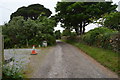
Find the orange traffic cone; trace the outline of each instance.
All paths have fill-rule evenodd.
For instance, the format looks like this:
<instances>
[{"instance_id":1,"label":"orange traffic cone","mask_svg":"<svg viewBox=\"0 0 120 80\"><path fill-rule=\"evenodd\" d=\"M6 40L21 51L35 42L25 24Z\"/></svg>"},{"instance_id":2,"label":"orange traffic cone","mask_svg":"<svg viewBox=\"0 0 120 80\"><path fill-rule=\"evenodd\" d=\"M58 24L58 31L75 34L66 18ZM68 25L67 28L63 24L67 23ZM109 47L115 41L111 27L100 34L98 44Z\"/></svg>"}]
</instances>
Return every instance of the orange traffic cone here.
<instances>
[{"instance_id":1,"label":"orange traffic cone","mask_svg":"<svg viewBox=\"0 0 120 80\"><path fill-rule=\"evenodd\" d=\"M33 49L31 55L36 55L37 54L35 49L35 45L33 45Z\"/></svg>"}]
</instances>

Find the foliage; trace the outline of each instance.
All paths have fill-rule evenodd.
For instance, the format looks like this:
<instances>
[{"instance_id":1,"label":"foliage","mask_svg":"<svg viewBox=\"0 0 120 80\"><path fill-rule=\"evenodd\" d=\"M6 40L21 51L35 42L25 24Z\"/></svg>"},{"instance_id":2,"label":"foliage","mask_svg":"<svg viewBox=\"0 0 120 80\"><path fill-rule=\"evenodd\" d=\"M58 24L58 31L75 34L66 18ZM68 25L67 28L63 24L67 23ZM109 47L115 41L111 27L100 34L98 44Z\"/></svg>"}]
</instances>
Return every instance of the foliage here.
<instances>
[{"instance_id":1,"label":"foliage","mask_svg":"<svg viewBox=\"0 0 120 80\"><path fill-rule=\"evenodd\" d=\"M25 19L21 16L16 17L12 18L12 20L10 22L3 26L3 32L4 38L5 48L22 47L27 47L33 45L40 45L38 44L42 45L42 42L45 40L49 42L50 43L47 43L51 45L55 43L54 36L55 38L54 34L53 30L54 32L55 21L52 19L48 18L45 16L39 16L37 20L33 20L29 18L27 20L23 20ZM48 37L53 38L53 40L48 38ZM53 42L48 41L50 40Z\"/></svg>"},{"instance_id":2,"label":"foliage","mask_svg":"<svg viewBox=\"0 0 120 80\"><path fill-rule=\"evenodd\" d=\"M60 30L59 30L55 31L56 40L57 39L61 39L61 34Z\"/></svg>"},{"instance_id":3,"label":"foliage","mask_svg":"<svg viewBox=\"0 0 120 80\"><path fill-rule=\"evenodd\" d=\"M111 38L111 45L113 48L113 50L117 52L118 51L119 53L120 49L120 33L116 33L118 34L114 34Z\"/></svg>"},{"instance_id":4,"label":"foliage","mask_svg":"<svg viewBox=\"0 0 120 80\"><path fill-rule=\"evenodd\" d=\"M88 3L82 2L58 2L56 8L56 12L58 13L57 17L58 19L61 23L62 27L66 28L72 30L70 29L75 29L76 33L79 34L83 34L85 31L85 25L86 27L89 23L94 22L100 18L106 13L110 13L111 11L115 11L116 7L117 7L116 5L112 5L111 2L86 2Z\"/></svg>"},{"instance_id":5,"label":"foliage","mask_svg":"<svg viewBox=\"0 0 120 80\"><path fill-rule=\"evenodd\" d=\"M55 36L49 34L47 35L46 36L46 40L48 44L49 46L50 44L50 46L55 44L56 41Z\"/></svg>"},{"instance_id":6,"label":"foliage","mask_svg":"<svg viewBox=\"0 0 120 80\"><path fill-rule=\"evenodd\" d=\"M17 64L13 64L14 65L7 64L3 66L3 71L2 69L3 76L3 80L9 80L7 79L14 80L12 79L22 80L23 76L24 76L23 73L23 69L20 63L19 65ZM13 61L13 63L15 62L15 58Z\"/></svg>"},{"instance_id":7,"label":"foliage","mask_svg":"<svg viewBox=\"0 0 120 80\"><path fill-rule=\"evenodd\" d=\"M24 35L20 33L25 31L21 30L24 28L23 26L25 19L24 21L23 17L17 17L13 18L10 22L10 23L4 25L3 27L3 31L4 39L5 46L6 48L10 47L8 48L14 47L14 46L17 42L18 44L21 43L18 39L22 40L23 39L20 39L24 37ZM20 34L23 35L23 36L20 36ZM22 27L23 27L23 28L22 29Z\"/></svg>"},{"instance_id":8,"label":"foliage","mask_svg":"<svg viewBox=\"0 0 120 80\"><path fill-rule=\"evenodd\" d=\"M110 49L114 50L116 48L118 49L119 47L115 47L112 45L112 41L113 43L116 38L117 40L117 36L114 40L112 37L116 35L117 33L118 35L118 31L114 31L114 30L103 27L98 27L100 28L96 28L87 32L86 34L82 36L82 40L89 45L93 45L99 47L105 48L106 49ZM119 44L113 44L117 46Z\"/></svg>"},{"instance_id":9,"label":"foliage","mask_svg":"<svg viewBox=\"0 0 120 80\"><path fill-rule=\"evenodd\" d=\"M62 36L70 36L71 35L71 31L69 29L65 29L64 31L63 29Z\"/></svg>"},{"instance_id":10,"label":"foliage","mask_svg":"<svg viewBox=\"0 0 120 80\"><path fill-rule=\"evenodd\" d=\"M120 31L120 12L113 12L109 14L105 16L104 15L105 21L104 22L104 26L109 28L112 29Z\"/></svg>"},{"instance_id":11,"label":"foliage","mask_svg":"<svg viewBox=\"0 0 120 80\"><path fill-rule=\"evenodd\" d=\"M24 6L19 8L18 9L17 11L11 14L11 19L14 17L19 16L23 16L26 21L29 17L30 18L34 20L35 20L39 17L37 16L45 16L49 17L52 13L49 9L45 8L43 5L37 4L33 4L31 5L30 5L27 7Z\"/></svg>"}]
</instances>

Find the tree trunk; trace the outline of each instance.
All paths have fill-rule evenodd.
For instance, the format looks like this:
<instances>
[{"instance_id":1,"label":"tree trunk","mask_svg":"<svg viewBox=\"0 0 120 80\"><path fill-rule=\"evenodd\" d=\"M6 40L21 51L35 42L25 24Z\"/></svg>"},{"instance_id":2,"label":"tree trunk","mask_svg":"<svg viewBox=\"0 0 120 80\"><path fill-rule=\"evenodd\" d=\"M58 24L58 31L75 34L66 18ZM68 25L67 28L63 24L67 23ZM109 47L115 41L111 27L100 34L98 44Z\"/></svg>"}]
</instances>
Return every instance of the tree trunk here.
<instances>
[{"instance_id":1,"label":"tree trunk","mask_svg":"<svg viewBox=\"0 0 120 80\"><path fill-rule=\"evenodd\" d=\"M83 26L83 32L82 32L84 35L85 31L85 26Z\"/></svg>"},{"instance_id":2,"label":"tree trunk","mask_svg":"<svg viewBox=\"0 0 120 80\"><path fill-rule=\"evenodd\" d=\"M2 61L6 61L4 59L4 36L2 36L2 55L3 53L2 57Z\"/></svg>"},{"instance_id":3,"label":"tree trunk","mask_svg":"<svg viewBox=\"0 0 120 80\"><path fill-rule=\"evenodd\" d=\"M85 32L85 28L86 24L87 23L83 22L83 30L82 34L86 33Z\"/></svg>"},{"instance_id":4,"label":"tree trunk","mask_svg":"<svg viewBox=\"0 0 120 80\"><path fill-rule=\"evenodd\" d=\"M80 35L82 35L82 25L80 28Z\"/></svg>"},{"instance_id":5,"label":"tree trunk","mask_svg":"<svg viewBox=\"0 0 120 80\"><path fill-rule=\"evenodd\" d=\"M79 35L79 29L77 28L75 28L76 34Z\"/></svg>"},{"instance_id":6,"label":"tree trunk","mask_svg":"<svg viewBox=\"0 0 120 80\"><path fill-rule=\"evenodd\" d=\"M0 56L1 54L0 59L0 80L2 77L2 68L4 64L4 60L5 62L4 57L4 47L3 43L4 45L3 41L3 37L1 33L0 34Z\"/></svg>"},{"instance_id":7,"label":"tree trunk","mask_svg":"<svg viewBox=\"0 0 120 80\"><path fill-rule=\"evenodd\" d=\"M2 56L0 56L0 60L2 63L3 65L4 63L4 38L1 34L0 36L0 51ZM0 64L1 64L1 63L0 62Z\"/></svg>"},{"instance_id":8,"label":"tree trunk","mask_svg":"<svg viewBox=\"0 0 120 80\"><path fill-rule=\"evenodd\" d=\"M29 46L28 41L28 39L26 39L26 46L28 47Z\"/></svg>"},{"instance_id":9,"label":"tree trunk","mask_svg":"<svg viewBox=\"0 0 120 80\"><path fill-rule=\"evenodd\" d=\"M82 21L79 28L80 28L80 36L82 33Z\"/></svg>"}]
</instances>

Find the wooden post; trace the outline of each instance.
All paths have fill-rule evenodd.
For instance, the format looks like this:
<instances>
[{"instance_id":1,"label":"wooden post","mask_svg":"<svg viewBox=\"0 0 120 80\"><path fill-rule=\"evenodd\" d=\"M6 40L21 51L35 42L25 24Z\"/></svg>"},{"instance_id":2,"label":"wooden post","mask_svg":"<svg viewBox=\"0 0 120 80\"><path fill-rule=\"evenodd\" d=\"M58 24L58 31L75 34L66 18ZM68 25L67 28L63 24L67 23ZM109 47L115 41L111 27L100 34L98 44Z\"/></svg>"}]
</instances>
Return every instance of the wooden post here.
<instances>
[{"instance_id":1,"label":"wooden post","mask_svg":"<svg viewBox=\"0 0 120 80\"><path fill-rule=\"evenodd\" d=\"M2 34L2 59L3 65L5 60L4 57L4 36Z\"/></svg>"},{"instance_id":2,"label":"wooden post","mask_svg":"<svg viewBox=\"0 0 120 80\"><path fill-rule=\"evenodd\" d=\"M3 45L2 34L0 32L0 80L2 77L2 63L3 65L2 60L3 60L5 59L1 57L3 57L3 47L2 43Z\"/></svg>"},{"instance_id":3,"label":"wooden post","mask_svg":"<svg viewBox=\"0 0 120 80\"><path fill-rule=\"evenodd\" d=\"M4 39L2 35L2 26L0 26L0 80L2 79L2 69L4 62Z\"/></svg>"}]
</instances>

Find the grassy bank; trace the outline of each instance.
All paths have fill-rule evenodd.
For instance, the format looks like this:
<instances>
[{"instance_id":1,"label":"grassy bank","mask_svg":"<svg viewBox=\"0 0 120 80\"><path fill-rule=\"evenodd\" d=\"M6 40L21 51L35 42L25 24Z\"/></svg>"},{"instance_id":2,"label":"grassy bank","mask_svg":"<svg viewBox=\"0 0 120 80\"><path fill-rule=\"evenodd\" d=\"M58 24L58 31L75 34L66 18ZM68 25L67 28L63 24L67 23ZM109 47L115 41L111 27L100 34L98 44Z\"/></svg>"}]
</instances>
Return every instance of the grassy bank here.
<instances>
[{"instance_id":1,"label":"grassy bank","mask_svg":"<svg viewBox=\"0 0 120 80\"><path fill-rule=\"evenodd\" d=\"M79 48L87 54L94 58L96 60L100 63L106 67L107 67L111 70L119 74L120 76L120 67L118 65L118 59L119 61L118 57L118 53L116 53L110 50L106 50L104 49L91 46L89 46L85 44L82 43L68 42L69 43L73 45L74 45ZM119 56L120 58L120 55Z\"/></svg>"}]
</instances>

